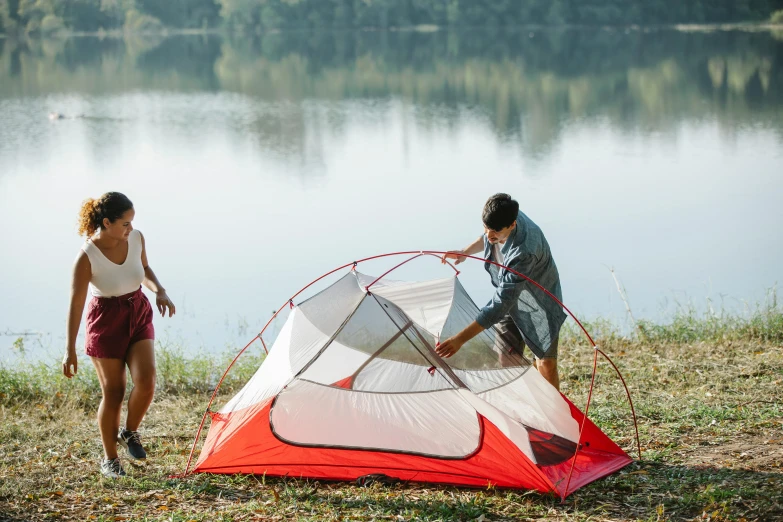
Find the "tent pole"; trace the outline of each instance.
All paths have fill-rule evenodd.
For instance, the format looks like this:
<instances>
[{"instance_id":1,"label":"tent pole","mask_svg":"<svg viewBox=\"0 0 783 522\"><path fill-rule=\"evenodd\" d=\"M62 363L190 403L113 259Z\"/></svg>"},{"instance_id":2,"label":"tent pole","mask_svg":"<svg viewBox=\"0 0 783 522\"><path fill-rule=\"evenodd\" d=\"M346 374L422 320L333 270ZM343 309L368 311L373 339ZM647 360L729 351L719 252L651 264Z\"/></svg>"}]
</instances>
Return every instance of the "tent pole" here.
<instances>
[{"instance_id":1,"label":"tent pole","mask_svg":"<svg viewBox=\"0 0 783 522\"><path fill-rule=\"evenodd\" d=\"M572 459L572 463L564 492L561 496L561 502L563 502L567 496L573 472L575 467L576 459L581 444L583 432L586 420L588 419L588 413L591 401L594 385L596 372L598 352L598 348L595 346L594 353L593 370L591 380L586 406L584 411L579 433L579 438L576 446L576 450Z\"/></svg>"},{"instance_id":2,"label":"tent pole","mask_svg":"<svg viewBox=\"0 0 783 522\"><path fill-rule=\"evenodd\" d=\"M547 295L566 311L569 316L576 322L595 350L594 363L591 385L580 431L580 440L591 400L596 370L598 349L595 342L584 326L564 303L543 286L529 277L505 265L480 257L452 252L429 250L419 250L417 251L403 251L376 255L348 263L332 270L315 279L297 292L276 312L263 328L237 355L227 367L213 393L203 417L193 444L184 475L187 475L197 443L210 408L224 379L237 360L256 339L260 339L266 329L280 312L287 305L308 288L328 276L342 269L349 267L355 268L361 262L399 255L415 255L414 257L403 262L386 272L384 276L411 260L424 255L434 256L449 264L459 276L459 270L445 258L446 254L450 254L491 264L504 269L522 278L535 286ZM628 389L618 369L605 353L601 352L615 368L625 387L634 418L634 422L637 432L637 444L641 459L641 452L635 414ZM579 448L579 440L578 442L565 492L562 497L563 501L567 493ZM377 282L378 278L370 284L368 288Z\"/></svg>"}]
</instances>

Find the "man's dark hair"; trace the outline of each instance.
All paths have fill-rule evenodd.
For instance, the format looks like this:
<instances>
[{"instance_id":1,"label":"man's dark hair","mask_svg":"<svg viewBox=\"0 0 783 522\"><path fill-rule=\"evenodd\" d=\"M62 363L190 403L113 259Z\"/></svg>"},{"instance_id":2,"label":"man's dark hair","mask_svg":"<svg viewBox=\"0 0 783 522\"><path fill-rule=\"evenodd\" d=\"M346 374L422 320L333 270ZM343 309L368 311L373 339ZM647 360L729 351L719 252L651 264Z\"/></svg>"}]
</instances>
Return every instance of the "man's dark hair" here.
<instances>
[{"instance_id":1,"label":"man's dark hair","mask_svg":"<svg viewBox=\"0 0 783 522\"><path fill-rule=\"evenodd\" d=\"M482 215L482 220L485 226L490 229L495 231L499 231L509 226L516 221L519 210L519 204L507 194L503 193L499 193L490 197L485 204Z\"/></svg>"}]
</instances>

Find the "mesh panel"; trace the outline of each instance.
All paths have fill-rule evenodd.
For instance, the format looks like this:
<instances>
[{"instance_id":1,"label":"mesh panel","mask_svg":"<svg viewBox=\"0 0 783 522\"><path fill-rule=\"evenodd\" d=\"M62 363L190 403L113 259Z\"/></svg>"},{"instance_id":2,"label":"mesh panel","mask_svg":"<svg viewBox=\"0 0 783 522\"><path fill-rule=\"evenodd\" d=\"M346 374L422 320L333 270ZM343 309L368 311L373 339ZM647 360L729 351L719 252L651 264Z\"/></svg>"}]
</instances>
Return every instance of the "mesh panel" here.
<instances>
[{"instance_id":1,"label":"mesh panel","mask_svg":"<svg viewBox=\"0 0 783 522\"><path fill-rule=\"evenodd\" d=\"M433 335L419 326L395 303L374 293L365 294L361 287L361 274L350 272L330 287L304 302L299 307L313 325L328 336L334 337L304 371L302 377L319 383L375 392L404 392L427 391L465 386L476 394L504 385L523 375L532 365L521 355L523 344L513 335L494 327L484 331L467 343L451 358L442 360L433 353L436 341ZM479 311L459 282L455 279L452 303L440 339L454 335L473 322Z\"/></svg>"},{"instance_id":2,"label":"mesh panel","mask_svg":"<svg viewBox=\"0 0 783 522\"><path fill-rule=\"evenodd\" d=\"M364 293L357 283L356 272L351 271L327 288L299 304L299 308L313 325L328 336L332 336L364 297Z\"/></svg>"},{"instance_id":3,"label":"mesh panel","mask_svg":"<svg viewBox=\"0 0 783 522\"><path fill-rule=\"evenodd\" d=\"M459 382L448 368L444 368L432 351L434 343L432 336L422 331L393 303L368 293L356 310L332 341L313 363L311 367L318 365L320 360L340 360L340 354L347 349L356 354L364 354L364 362L356 369L356 364L348 365L353 370L352 379L339 385L349 387L359 382L362 391L389 392L404 392L455 388L459 386ZM404 383L410 381L412 371L427 379L427 385L413 384L407 387ZM328 382L316 375L307 375L308 379L325 384L337 384L337 380ZM393 386L389 383L396 380L397 384Z\"/></svg>"},{"instance_id":4,"label":"mesh panel","mask_svg":"<svg viewBox=\"0 0 783 522\"><path fill-rule=\"evenodd\" d=\"M436 341L433 335L418 326L399 308L393 302L373 294L374 300L392 323L403 334L401 342L396 342L388 347L376 353L375 357L382 359L413 364L440 367L450 370L434 352Z\"/></svg>"},{"instance_id":5,"label":"mesh panel","mask_svg":"<svg viewBox=\"0 0 783 522\"><path fill-rule=\"evenodd\" d=\"M531 367L531 362L522 355L523 344L513 335L494 326L485 330L462 346L456 354L445 361L468 387L472 391L476 393L503 385L521 376ZM480 311L457 279L452 307L443 329L440 339L444 340L458 333L473 322Z\"/></svg>"},{"instance_id":6,"label":"mesh panel","mask_svg":"<svg viewBox=\"0 0 783 522\"><path fill-rule=\"evenodd\" d=\"M382 279L377 281L372 287L373 294L384 298L393 303L415 322L419 328L429 332L435 336L439 335L450 310L455 286L455 277L451 276L446 278L416 282L409 282L391 281ZM358 273L359 283L365 286L373 283L373 279Z\"/></svg>"}]
</instances>

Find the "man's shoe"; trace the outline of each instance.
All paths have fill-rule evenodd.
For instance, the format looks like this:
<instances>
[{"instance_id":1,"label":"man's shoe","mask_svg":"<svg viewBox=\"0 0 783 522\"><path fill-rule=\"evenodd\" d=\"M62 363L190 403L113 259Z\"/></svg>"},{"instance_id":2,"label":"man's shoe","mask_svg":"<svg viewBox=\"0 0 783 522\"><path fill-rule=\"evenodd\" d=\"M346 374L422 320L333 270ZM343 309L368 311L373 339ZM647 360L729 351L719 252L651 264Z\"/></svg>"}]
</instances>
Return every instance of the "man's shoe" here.
<instances>
[{"instance_id":1,"label":"man's shoe","mask_svg":"<svg viewBox=\"0 0 783 522\"><path fill-rule=\"evenodd\" d=\"M118 441L128 452L131 457L138 460L142 459L146 459L146 452L141 443L139 433L135 431L130 431L125 429L121 429L118 436Z\"/></svg>"},{"instance_id":2,"label":"man's shoe","mask_svg":"<svg viewBox=\"0 0 783 522\"><path fill-rule=\"evenodd\" d=\"M114 459L103 459L100 466L100 470L103 475L109 478L114 478L114 479L126 476L126 473L123 468L118 457Z\"/></svg>"}]
</instances>

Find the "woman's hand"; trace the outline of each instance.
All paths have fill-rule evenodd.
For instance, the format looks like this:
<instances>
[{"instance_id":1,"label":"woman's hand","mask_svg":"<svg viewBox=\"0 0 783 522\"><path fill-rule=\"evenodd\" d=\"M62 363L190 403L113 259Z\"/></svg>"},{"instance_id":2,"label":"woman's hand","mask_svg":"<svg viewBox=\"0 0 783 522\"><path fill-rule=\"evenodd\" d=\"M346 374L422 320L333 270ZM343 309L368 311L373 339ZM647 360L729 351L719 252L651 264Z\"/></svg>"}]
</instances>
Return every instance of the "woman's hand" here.
<instances>
[{"instance_id":1,"label":"woman's hand","mask_svg":"<svg viewBox=\"0 0 783 522\"><path fill-rule=\"evenodd\" d=\"M161 316L165 317L166 311L168 308L169 317L175 314L175 306L168 296L167 296L166 292L162 290L156 294L156 304Z\"/></svg>"},{"instance_id":2,"label":"woman's hand","mask_svg":"<svg viewBox=\"0 0 783 522\"><path fill-rule=\"evenodd\" d=\"M62 366L63 375L69 379L77 374L78 367L78 362L76 353L74 349L68 349L63 359Z\"/></svg>"}]
</instances>

